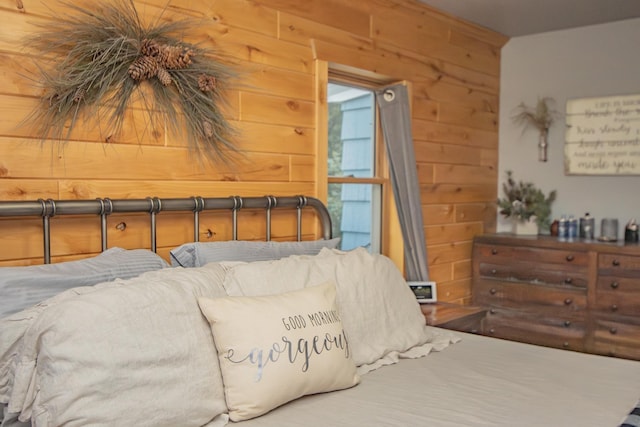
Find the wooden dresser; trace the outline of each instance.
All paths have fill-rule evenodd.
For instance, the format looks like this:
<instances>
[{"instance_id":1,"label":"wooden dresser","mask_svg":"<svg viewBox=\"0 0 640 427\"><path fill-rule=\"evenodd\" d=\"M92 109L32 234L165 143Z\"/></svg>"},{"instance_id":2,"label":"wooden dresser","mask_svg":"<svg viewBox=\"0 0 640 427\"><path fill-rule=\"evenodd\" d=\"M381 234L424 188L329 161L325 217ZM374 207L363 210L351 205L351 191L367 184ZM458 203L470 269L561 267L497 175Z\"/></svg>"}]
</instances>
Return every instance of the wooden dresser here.
<instances>
[{"instance_id":1,"label":"wooden dresser","mask_svg":"<svg viewBox=\"0 0 640 427\"><path fill-rule=\"evenodd\" d=\"M577 241L560 241L552 236L520 237L509 234L476 236L473 251L473 300L475 305L486 307L488 312L481 329L482 334L541 345L640 360L640 246L609 243Z\"/></svg>"}]
</instances>

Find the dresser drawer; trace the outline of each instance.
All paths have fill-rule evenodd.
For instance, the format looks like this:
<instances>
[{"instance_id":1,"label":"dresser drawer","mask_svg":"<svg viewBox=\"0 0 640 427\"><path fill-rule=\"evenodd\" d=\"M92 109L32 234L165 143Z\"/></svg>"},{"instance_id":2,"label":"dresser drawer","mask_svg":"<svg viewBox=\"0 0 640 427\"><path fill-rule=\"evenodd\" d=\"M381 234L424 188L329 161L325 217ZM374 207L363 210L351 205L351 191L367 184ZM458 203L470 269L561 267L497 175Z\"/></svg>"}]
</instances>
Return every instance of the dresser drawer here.
<instances>
[{"instance_id":1,"label":"dresser drawer","mask_svg":"<svg viewBox=\"0 0 640 427\"><path fill-rule=\"evenodd\" d=\"M536 263L544 263L557 264L565 266L569 265L584 266L588 265L588 256L586 252L569 250L555 249L546 249L530 247L483 244L476 244L476 254L488 262L497 263L509 263L526 261Z\"/></svg>"},{"instance_id":2,"label":"dresser drawer","mask_svg":"<svg viewBox=\"0 0 640 427\"><path fill-rule=\"evenodd\" d=\"M573 289L523 283L513 283L480 279L475 282L473 299L476 304L494 307L510 307L514 308L531 307L542 307L546 306L555 307L558 313L585 310L587 303L586 289L578 288Z\"/></svg>"},{"instance_id":3,"label":"dresser drawer","mask_svg":"<svg viewBox=\"0 0 640 427\"><path fill-rule=\"evenodd\" d=\"M601 318L596 320L594 331L594 340L592 352L599 354L640 360L640 325L635 322L631 323L627 321L623 323L613 319L605 319Z\"/></svg>"},{"instance_id":4,"label":"dresser drawer","mask_svg":"<svg viewBox=\"0 0 640 427\"><path fill-rule=\"evenodd\" d=\"M629 359L636 360L640 360L640 347L626 345L618 343L602 342L596 342L592 348L588 349L588 352L591 353L609 356Z\"/></svg>"},{"instance_id":5,"label":"dresser drawer","mask_svg":"<svg viewBox=\"0 0 640 427\"><path fill-rule=\"evenodd\" d=\"M568 265L561 268L557 265L543 264L532 262L523 262L504 264L499 264L481 261L478 266L480 277L521 282L542 283L564 286L573 286L587 288L588 278L584 272L584 268L577 265Z\"/></svg>"},{"instance_id":6,"label":"dresser drawer","mask_svg":"<svg viewBox=\"0 0 640 427\"><path fill-rule=\"evenodd\" d=\"M598 272L599 276L610 276L623 277L640 278L640 256L626 255L620 255L608 253L600 253L598 256Z\"/></svg>"},{"instance_id":7,"label":"dresser drawer","mask_svg":"<svg viewBox=\"0 0 640 427\"><path fill-rule=\"evenodd\" d=\"M512 316L503 313L486 316L482 333L489 336L557 348L579 351L585 351L585 326L583 321L575 321L547 319L543 321L539 318L522 317L516 313Z\"/></svg>"},{"instance_id":8,"label":"dresser drawer","mask_svg":"<svg viewBox=\"0 0 640 427\"><path fill-rule=\"evenodd\" d=\"M491 308L487 313L486 319L494 322L509 323L515 321L523 321L529 324L536 324L551 328L561 335L565 333L572 335L579 334L583 336L586 334L587 328L586 312L582 311L578 312L570 312L559 314L553 308L525 309L516 310L505 308Z\"/></svg>"},{"instance_id":9,"label":"dresser drawer","mask_svg":"<svg viewBox=\"0 0 640 427\"><path fill-rule=\"evenodd\" d=\"M595 307L597 311L623 315L636 316L640 319L640 280L631 278L609 277L599 277L597 282L596 291Z\"/></svg>"}]
</instances>

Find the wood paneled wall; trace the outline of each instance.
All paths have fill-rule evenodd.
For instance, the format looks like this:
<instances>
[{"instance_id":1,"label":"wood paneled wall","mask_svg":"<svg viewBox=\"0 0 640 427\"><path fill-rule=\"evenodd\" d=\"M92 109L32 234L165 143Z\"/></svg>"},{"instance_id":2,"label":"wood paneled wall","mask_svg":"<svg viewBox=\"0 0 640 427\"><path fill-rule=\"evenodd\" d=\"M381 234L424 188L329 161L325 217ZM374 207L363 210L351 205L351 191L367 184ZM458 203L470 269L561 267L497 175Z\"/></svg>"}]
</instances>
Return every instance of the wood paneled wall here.
<instances>
[{"instance_id":1,"label":"wood paneled wall","mask_svg":"<svg viewBox=\"0 0 640 427\"><path fill-rule=\"evenodd\" d=\"M229 91L226 117L240 129L239 144L245 155L235 164L203 164L195 160L184 143L161 128L147 130L139 111L130 111L122 135L102 135L98 128L80 127L68 143L41 143L30 128L18 125L35 105L40 89L30 77L41 54L23 43L24 36L37 30L36 24L51 19L48 8L57 9L56 3L33 0L0 0L0 199L65 199L104 197L119 198L254 195L323 195L322 161L316 144L327 144L317 120L316 108L323 108L318 72L318 61L338 64L409 82L412 93L412 120L431 275L438 283L442 300L463 301L470 299L471 241L474 235L495 229L495 216L500 50L507 38L441 13L412 0L171 0L163 18L181 15L191 16L199 23L188 36L188 41L209 43L237 62L243 74L237 89ZM0 264L26 264L42 254L41 243L32 242L18 250L14 249L22 240L15 231L34 229L34 221L0 221ZM99 250L94 234L80 233L81 238L65 237L52 249L55 259L67 259ZM164 251L192 233L181 219L166 221ZM134 1L143 18L156 18L168 2L161 0ZM211 219L201 224L203 238L228 238L226 228ZM61 236L73 236L78 222L61 220L56 229ZM259 226L250 225L239 238L254 238L261 233ZM111 240L126 247L143 243L130 238L117 236ZM137 221L145 228L144 220L133 218L127 228L133 235ZM285 237L291 230L275 228L275 233Z\"/></svg>"}]
</instances>

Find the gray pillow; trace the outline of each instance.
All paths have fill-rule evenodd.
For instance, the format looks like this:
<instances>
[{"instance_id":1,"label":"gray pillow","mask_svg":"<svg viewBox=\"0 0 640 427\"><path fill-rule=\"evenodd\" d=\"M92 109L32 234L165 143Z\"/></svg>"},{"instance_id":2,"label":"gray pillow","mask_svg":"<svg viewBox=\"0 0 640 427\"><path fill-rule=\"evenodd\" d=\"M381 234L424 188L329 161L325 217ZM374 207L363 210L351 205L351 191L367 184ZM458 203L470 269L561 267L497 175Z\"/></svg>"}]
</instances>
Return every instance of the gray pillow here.
<instances>
[{"instance_id":1,"label":"gray pillow","mask_svg":"<svg viewBox=\"0 0 640 427\"><path fill-rule=\"evenodd\" d=\"M27 308L70 288L90 285L113 280L117 278L125 279L137 276L144 272L164 268L169 266L160 256L148 250L142 249L128 250L115 247L109 249L94 257L80 260L52 264L20 267L6 267L0 268L0 294L2 298L0 305L0 318Z\"/></svg>"},{"instance_id":2,"label":"gray pillow","mask_svg":"<svg viewBox=\"0 0 640 427\"><path fill-rule=\"evenodd\" d=\"M170 251L170 258L172 266L193 267L200 267L211 262L234 261L242 261L247 262L272 260L284 258L293 255L317 255L323 248L336 249L340 241L340 237L328 240L322 240L291 242L281 242L271 241L267 242L255 241L234 241L189 243L180 246Z\"/></svg>"},{"instance_id":3,"label":"gray pillow","mask_svg":"<svg viewBox=\"0 0 640 427\"><path fill-rule=\"evenodd\" d=\"M60 296L80 289L86 292L62 299L46 307L28 328L11 360L16 369L7 376L12 385L8 409L32 420L36 426L186 426L223 425L213 417L223 418L226 407L217 354L209 325L199 309L197 297L218 298L227 296L222 285L226 271L219 263L196 269L168 268L144 273L134 278L109 282L65 291ZM0 365L0 392L3 385Z\"/></svg>"}]
</instances>

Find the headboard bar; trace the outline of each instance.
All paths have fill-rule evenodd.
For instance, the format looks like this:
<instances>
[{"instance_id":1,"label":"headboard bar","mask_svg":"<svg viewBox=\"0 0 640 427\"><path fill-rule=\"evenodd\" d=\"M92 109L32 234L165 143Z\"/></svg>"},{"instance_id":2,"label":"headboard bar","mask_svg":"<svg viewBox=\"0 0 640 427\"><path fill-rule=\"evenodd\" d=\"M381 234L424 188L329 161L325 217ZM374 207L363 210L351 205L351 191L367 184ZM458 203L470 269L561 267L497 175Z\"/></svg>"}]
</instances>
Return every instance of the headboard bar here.
<instances>
[{"instance_id":1,"label":"headboard bar","mask_svg":"<svg viewBox=\"0 0 640 427\"><path fill-rule=\"evenodd\" d=\"M277 200L275 197L271 196L266 196L267 198L266 215L266 240L269 241L271 240L271 210L277 206Z\"/></svg>"},{"instance_id":2,"label":"headboard bar","mask_svg":"<svg viewBox=\"0 0 640 427\"><path fill-rule=\"evenodd\" d=\"M265 209L266 217L266 239L271 241L271 210L284 208L297 209L297 241L302 239L302 209L308 206L314 209L322 227L323 238L329 240L332 236L331 219L327 208L319 199L304 196L282 197L269 196L259 197L246 197L234 196L222 198L205 198L197 196L188 198L164 198L150 197L143 199L119 199L67 200L39 199L35 201L0 201L0 217L18 217L41 216L43 220L44 263L50 263L50 217L62 215L89 215L94 214L100 217L101 231L101 250L107 250L107 216L113 213L150 213L151 247L154 253L157 249L156 232L156 217L160 212L173 211L192 211L194 215L194 241L198 241L199 213L203 211L218 210L230 210L232 214L233 239L237 240L238 219L237 214L240 209Z\"/></svg>"},{"instance_id":3,"label":"headboard bar","mask_svg":"<svg viewBox=\"0 0 640 427\"><path fill-rule=\"evenodd\" d=\"M302 232L302 226L301 228L302 219L301 214L302 216L302 208L303 208L307 205L308 201L308 199L304 196L298 196L299 200L299 202L297 208L297 240L299 241L301 240Z\"/></svg>"},{"instance_id":4,"label":"headboard bar","mask_svg":"<svg viewBox=\"0 0 640 427\"><path fill-rule=\"evenodd\" d=\"M45 263L48 264L50 263L51 254L50 253L50 216L43 216L43 251Z\"/></svg>"}]
</instances>

